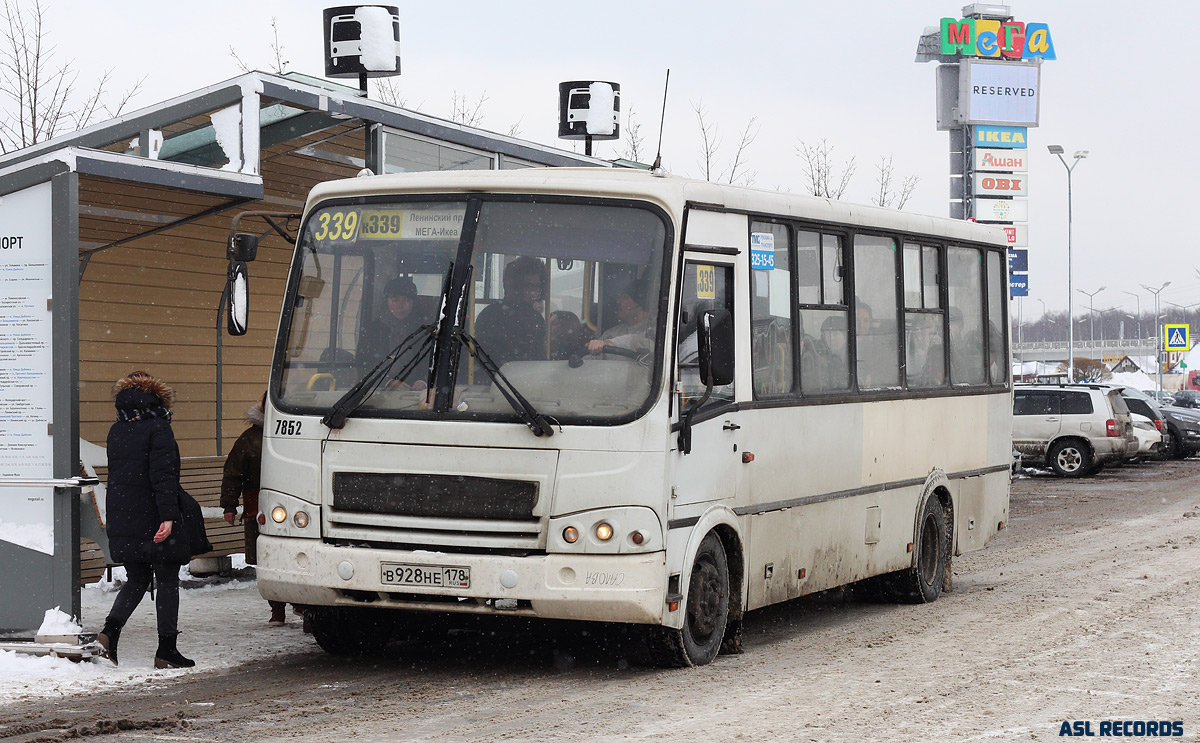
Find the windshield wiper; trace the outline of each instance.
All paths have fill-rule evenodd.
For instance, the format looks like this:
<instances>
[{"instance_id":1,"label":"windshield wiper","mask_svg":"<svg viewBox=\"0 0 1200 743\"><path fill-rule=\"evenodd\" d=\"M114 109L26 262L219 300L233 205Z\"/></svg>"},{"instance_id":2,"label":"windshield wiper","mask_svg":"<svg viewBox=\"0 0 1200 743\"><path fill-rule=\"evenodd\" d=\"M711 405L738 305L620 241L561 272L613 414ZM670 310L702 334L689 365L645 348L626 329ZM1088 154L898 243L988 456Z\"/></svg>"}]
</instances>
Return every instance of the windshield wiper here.
<instances>
[{"instance_id":1,"label":"windshield wiper","mask_svg":"<svg viewBox=\"0 0 1200 743\"><path fill-rule=\"evenodd\" d=\"M494 381L496 387L509 403L521 421L527 425L537 437L551 436L555 433L550 419L538 411L529 401L499 370L493 359L485 351L475 338L458 329L455 333L471 357L475 359Z\"/></svg>"},{"instance_id":2,"label":"windshield wiper","mask_svg":"<svg viewBox=\"0 0 1200 743\"><path fill-rule=\"evenodd\" d=\"M407 378L426 354L432 342L435 325L429 324L420 327L409 335L334 404L329 412L320 420L331 429L339 429L343 427L348 417L373 395L397 361L413 348L417 348L417 353L413 355L393 378L402 380Z\"/></svg>"},{"instance_id":3,"label":"windshield wiper","mask_svg":"<svg viewBox=\"0 0 1200 743\"><path fill-rule=\"evenodd\" d=\"M341 397L321 420L329 429L340 429L345 425L346 419L366 401L377 389L391 368L404 353L411 348L416 338L421 337L419 350L393 378L405 380L432 346L435 353L430 365L430 377L428 388L433 389L433 363L436 359L437 341L444 319L445 304L455 263L451 262L444 277L441 296L442 303L436 323L421 326L402 341L379 363Z\"/></svg>"}]
</instances>

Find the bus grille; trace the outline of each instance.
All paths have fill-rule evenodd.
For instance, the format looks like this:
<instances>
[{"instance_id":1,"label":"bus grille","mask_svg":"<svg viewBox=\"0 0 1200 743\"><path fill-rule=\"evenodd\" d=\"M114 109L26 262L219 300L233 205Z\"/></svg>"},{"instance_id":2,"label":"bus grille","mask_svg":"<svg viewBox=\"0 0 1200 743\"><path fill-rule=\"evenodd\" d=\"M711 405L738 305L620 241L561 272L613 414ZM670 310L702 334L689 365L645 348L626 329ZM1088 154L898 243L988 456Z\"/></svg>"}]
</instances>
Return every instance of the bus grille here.
<instances>
[{"instance_id":1,"label":"bus grille","mask_svg":"<svg viewBox=\"0 0 1200 743\"><path fill-rule=\"evenodd\" d=\"M538 482L467 476L393 473L334 472L333 477L333 504L326 517L325 531L328 538L358 540L402 546L536 550L544 548L541 520L535 511L539 499Z\"/></svg>"}]
</instances>

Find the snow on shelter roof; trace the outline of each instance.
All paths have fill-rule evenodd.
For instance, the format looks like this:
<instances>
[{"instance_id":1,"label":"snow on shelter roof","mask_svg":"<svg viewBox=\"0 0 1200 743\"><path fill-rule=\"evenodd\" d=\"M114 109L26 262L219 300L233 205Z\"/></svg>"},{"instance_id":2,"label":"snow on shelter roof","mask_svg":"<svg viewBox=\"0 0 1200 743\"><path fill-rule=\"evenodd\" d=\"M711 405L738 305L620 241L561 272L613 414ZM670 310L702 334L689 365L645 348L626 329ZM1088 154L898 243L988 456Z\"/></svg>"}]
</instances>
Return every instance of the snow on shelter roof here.
<instances>
[{"instance_id":1,"label":"snow on shelter roof","mask_svg":"<svg viewBox=\"0 0 1200 743\"><path fill-rule=\"evenodd\" d=\"M320 113L331 119L359 119L434 138L448 143L483 149L548 165L610 165L606 161L529 141L472 127L363 97L361 91L317 78L291 73L278 75L255 71L248 73L88 127L0 156L1 169L68 147L103 149L131 139L150 129L161 129L239 102L247 95L259 95L263 102L259 124L261 129L305 113ZM215 142L215 133L210 129L205 133L188 132L189 140L173 144L165 143L162 159L172 159L172 149L191 151Z\"/></svg>"}]
</instances>

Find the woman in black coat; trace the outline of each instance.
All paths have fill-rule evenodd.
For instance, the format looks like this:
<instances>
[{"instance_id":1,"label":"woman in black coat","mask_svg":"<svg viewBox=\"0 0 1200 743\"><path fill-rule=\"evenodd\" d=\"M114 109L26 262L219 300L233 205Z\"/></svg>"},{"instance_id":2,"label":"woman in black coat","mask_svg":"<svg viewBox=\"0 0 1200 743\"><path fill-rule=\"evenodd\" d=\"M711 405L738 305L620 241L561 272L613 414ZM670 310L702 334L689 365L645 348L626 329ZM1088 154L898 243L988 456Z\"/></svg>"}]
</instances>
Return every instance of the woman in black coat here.
<instances>
[{"instance_id":1,"label":"woman in black coat","mask_svg":"<svg viewBox=\"0 0 1200 743\"><path fill-rule=\"evenodd\" d=\"M179 519L180 453L169 423L175 391L147 373L137 370L113 385L117 418L108 435L107 529L112 558L126 567L127 581L120 591L97 639L103 649L102 655L117 664L117 647L121 630L154 580L157 591L155 598L159 639L155 668L193 667L195 662L181 655L176 646L179 599L179 567L191 557L178 534L172 537L174 524Z\"/></svg>"}]
</instances>

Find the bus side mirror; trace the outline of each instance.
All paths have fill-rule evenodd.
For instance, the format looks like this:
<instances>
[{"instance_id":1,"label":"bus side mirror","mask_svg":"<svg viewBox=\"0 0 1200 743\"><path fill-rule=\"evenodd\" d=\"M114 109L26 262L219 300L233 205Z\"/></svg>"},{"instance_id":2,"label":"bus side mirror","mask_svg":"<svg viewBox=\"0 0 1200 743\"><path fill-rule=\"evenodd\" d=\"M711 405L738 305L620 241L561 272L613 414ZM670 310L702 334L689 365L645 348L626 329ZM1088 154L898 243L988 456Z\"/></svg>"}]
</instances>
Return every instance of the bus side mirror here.
<instances>
[{"instance_id":1,"label":"bus side mirror","mask_svg":"<svg viewBox=\"0 0 1200 743\"><path fill-rule=\"evenodd\" d=\"M731 313L724 309L708 309L701 313L698 326L698 356L701 381L706 385L720 386L731 384L734 380L734 335Z\"/></svg>"},{"instance_id":2,"label":"bus side mirror","mask_svg":"<svg viewBox=\"0 0 1200 743\"><path fill-rule=\"evenodd\" d=\"M227 249L227 257L230 261L245 262L253 262L256 258L259 240L259 236L251 233L237 233L229 237Z\"/></svg>"},{"instance_id":3,"label":"bus side mirror","mask_svg":"<svg viewBox=\"0 0 1200 743\"><path fill-rule=\"evenodd\" d=\"M230 262L227 273L227 286L226 293L228 298L227 331L231 336L241 336L246 334L248 327L248 276L245 262L235 260Z\"/></svg>"}]
</instances>

